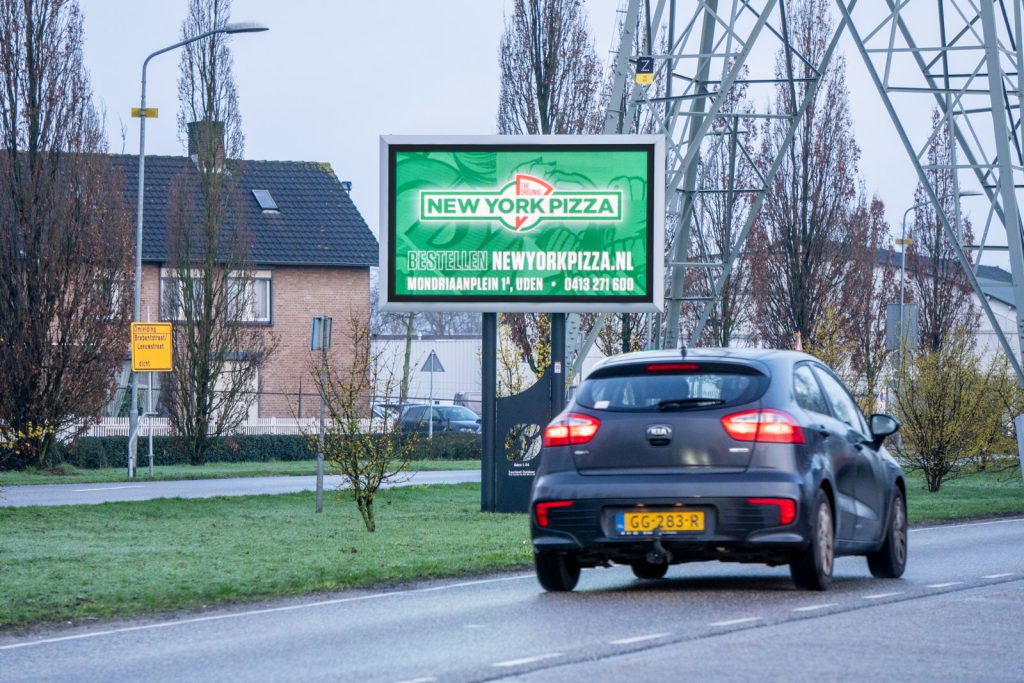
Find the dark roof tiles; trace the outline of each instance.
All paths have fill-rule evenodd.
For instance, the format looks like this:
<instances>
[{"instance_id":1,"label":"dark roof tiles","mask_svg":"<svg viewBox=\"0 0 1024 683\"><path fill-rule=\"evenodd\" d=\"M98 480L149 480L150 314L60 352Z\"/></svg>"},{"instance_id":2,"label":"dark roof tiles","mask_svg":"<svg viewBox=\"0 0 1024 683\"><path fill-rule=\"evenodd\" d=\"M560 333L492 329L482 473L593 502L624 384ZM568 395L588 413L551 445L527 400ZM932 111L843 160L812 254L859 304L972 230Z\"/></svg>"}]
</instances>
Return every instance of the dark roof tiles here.
<instances>
[{"instance_id":1,"label":"dark roof tiles","mask_svg":"<svg viewBox=\"0 0 1024 683\"><path fill-rule=\"evenodd\" d=\"M329 164L313 162L245 161L232 162L237 178L233 210L237 213L237 222L252 235L251 261L257 265L330 266L355 267L376 266L378 261L377 241L348 194L342 187ZM145 197L143 242L142 249L144 262L169 262L167 239L168 225L168 198L172 187L180 178L195 192L199 176L192 161L186 157L147 156L145 170ZM123 171L125 182L125 195L129 205L134 205L137 193L138 156L115 155L112 162ZM278 212L263 211L252 193L254 189L269 190L278 206ZM226 224L234 224L230 217Z\"/></svg>"}]
</instances>

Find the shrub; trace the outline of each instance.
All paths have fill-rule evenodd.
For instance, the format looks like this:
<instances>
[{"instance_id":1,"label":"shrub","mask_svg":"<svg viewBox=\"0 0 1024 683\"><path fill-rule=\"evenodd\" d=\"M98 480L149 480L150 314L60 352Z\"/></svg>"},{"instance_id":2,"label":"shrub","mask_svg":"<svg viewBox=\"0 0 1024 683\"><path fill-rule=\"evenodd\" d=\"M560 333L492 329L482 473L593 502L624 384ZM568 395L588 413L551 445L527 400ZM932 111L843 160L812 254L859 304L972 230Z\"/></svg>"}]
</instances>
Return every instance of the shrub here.
<instances>
[{"instance_id":1,"label":"shrub","mask_svg":"<svg viewBox=\"0 0 1024 683\"><path fill-rule=\"evenodd\" d=\"M482 451L481 435L477 433L438 432L434 434L432 439L421 438L414 453L414 459L435 460L465 460L480 459Z\"/></svg>"},{"instance_id":2,"label":"shrub","mask_svg":"<svg viewBox=\"0 0 1024 683\"><path fill-rule=\"evenodd\" d=\"M235 435L214 441L208 452L207 462L265 462L273 460L294 461L315 460L315 446L312 450L303 435ZM85 469L109 468L127 466L128 437L124 436L102 437L81 437L76 441L51 451L53 458L47 466L66 464ZM441 432L434 435L433 439L420 438L413 453L413 459L452 460L471 460L481 458L481 439L479 434ZM177 437L154 436L154 465L176 465L189 463L187 450ZM148 438L140 438L138 444L138 461L140 466L148 465ZM397 434L392 438L403 438Z\"/></svg>"},{"instance_id":3,"label":"shrub","mask_svg":"<svg viewBox=\"0 0 1024 683\"><path fill-rule=\"evenodd\" d=\"M308 449L304 439L298 435L237 435L216 440L212 443L207 456L207 462L264 462L272 460L296 461L314 459L316 454ZM57 454L60 462L88 469L126 466L128 446L128 439L125 435L104 437L83 437L63 448ZM178 437L154 437L154 465L173 465L189 463L187 450ZM140 438L138 444L138 456L140 465L147 463L148 451L148 439Z\"/></svg>"}]
</instances>

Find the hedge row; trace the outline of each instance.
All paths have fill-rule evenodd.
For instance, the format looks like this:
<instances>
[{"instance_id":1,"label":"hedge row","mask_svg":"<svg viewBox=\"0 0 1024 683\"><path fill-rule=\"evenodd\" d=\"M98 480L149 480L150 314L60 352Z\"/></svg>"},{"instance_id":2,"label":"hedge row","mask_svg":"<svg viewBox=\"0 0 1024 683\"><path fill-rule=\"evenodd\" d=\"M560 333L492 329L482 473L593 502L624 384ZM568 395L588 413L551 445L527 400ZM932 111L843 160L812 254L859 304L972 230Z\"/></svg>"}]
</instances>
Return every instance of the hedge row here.
<instances>
[{"instance_id":1,"label":"hedge row","mask_svg":"<svg viewBox=\"0 0 1024 683\"><path fill-rule=\"evenodd\" d=\"M207 454L207 462L264 462L273 460L296 461L315 459L315 450L310 449L305 438L300 435L239 435L224 438L214 442ZM103 437L82 437L72 444L60 448L55 455L58 462L88 469L114 467L125 465L128 448L128 438L124 436ZM435 435L431 441L422 436L412 459L453 460L480 459L481 450L480 436L472 434L440 433ZM154 465L188 464L188 456L177 437L154 437ZM140 462L148 457L148 439L143 437L139 442Z\"/></svg>"}]
</instances>

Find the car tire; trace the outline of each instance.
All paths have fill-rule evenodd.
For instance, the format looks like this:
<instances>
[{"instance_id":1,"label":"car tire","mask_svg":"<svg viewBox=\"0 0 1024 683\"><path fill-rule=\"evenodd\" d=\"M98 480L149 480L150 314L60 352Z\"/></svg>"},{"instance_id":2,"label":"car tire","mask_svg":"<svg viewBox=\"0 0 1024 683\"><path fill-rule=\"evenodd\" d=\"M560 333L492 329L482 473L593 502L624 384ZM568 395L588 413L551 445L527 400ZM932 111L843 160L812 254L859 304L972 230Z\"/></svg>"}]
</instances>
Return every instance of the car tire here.
<instances>
[{"instance_id":1,"label":"car tire","mask_svg":"<svg viewBox=\"0 0 1024 683\"><path fill-rule=\"evenodd\" d=\"M881 547L878 551L867 554L867 562L872 575L877 578L899 578L904 573L907 559L907 517L905 500L900 490L896 489L893 494L886 534Z\"/></svg>"},{"instance_id":2,"label":"car tire","mask_svg":"<svg viewBox=\"0 0 1024 683\"><path fill-rule=\"evenodd\" d=\"M645 560L639 560L630 564L633 572L637 578L642 579L655 580L663 578L667 573L669 566L667 563L652 563Z\"/></svg>"},{"instance_id":3,"label":"car tire","mask_svg":"<svg viewBox=\"0 0 1024 683\"><path fill-rule=\"evenodd\" d=\"M580 574L580 567L575 557L567 553L539 552L535 554L535 567L538 580L541 586L546 590L552 592L563 592L572 591L577 584Z\"/></svg>"},{"instance_id":4,"label":"car tire","mask_svg":"<svg viewBox=\"0 0 1024 683\"><path fill-rule=\"evenodd\" d=\"M816 494L812 508L812 520L810 532L810 542L806 549L797 552L793 557L790 564L791 574L795 584L801 589L822 591L828 589L831 583L835 556L835 539L832 508L824 491L820 490Z\"/></svg>"}]
</instances>

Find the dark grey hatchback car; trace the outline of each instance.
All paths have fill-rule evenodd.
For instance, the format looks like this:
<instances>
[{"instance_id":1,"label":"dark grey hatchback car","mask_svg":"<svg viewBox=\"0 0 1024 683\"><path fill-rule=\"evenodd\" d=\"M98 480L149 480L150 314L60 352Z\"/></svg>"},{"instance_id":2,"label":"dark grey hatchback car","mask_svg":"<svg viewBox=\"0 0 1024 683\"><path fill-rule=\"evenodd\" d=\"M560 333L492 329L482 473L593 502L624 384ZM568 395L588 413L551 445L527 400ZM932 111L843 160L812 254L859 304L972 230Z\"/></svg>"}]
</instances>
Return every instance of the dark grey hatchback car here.
<instances>
[{"instance_id":1,"label":"dark grey hatchback car","mask_svg":"<svg viewBox=\"0 0 1024 683\"><path fill-rule=\"evenodd\" d=\"M672 563L713 560L789 565L795 584L805 589L828 589L836 555L865 555L874 577L901 577L907 561L907 523L904 474L882 443L900 427L895 419L879 413L866 420L836 375L814 357L799 352L757 349L694 349L635 353L609 358L594 369L580 387L568 408L547 426L531 496L531 526L537 576L543 588L552 591L573 590L583 568L617 563L630 565L637 578L660 579Z\"/></svg>"}]
</instances>

